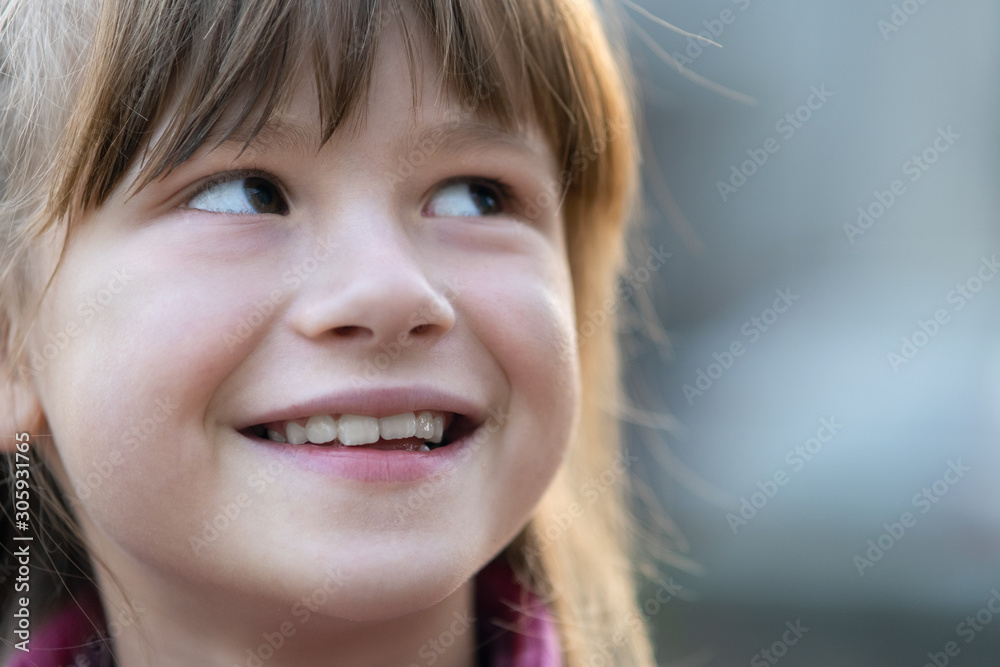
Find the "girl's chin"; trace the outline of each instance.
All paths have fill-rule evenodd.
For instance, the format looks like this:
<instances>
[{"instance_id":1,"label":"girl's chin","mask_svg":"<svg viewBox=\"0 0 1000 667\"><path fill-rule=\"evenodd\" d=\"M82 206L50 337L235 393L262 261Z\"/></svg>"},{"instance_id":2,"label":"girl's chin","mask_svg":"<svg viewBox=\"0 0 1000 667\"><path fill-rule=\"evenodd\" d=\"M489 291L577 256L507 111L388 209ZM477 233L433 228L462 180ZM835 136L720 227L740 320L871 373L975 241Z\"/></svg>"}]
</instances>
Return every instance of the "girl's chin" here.
<instances>
[{"instance_id":1,"label":"girl's chin","mask_svg":"<svg viewBox=\"0 0 1000 667\"><path fill-rule=\"evenodd\" d=\"M419 613L440 604L467 586L471 587L472 579L479 568L466 572L468 565L460 562L442 564L435 568L427 568L415 562L411 565L385 562L362 570L336 566L329 567L313 585L302 587L292 595L291 609L293 614L298 610L301 616L307 611L321 617L362 622L384 621Z\"/></svg>"}]
</instances>

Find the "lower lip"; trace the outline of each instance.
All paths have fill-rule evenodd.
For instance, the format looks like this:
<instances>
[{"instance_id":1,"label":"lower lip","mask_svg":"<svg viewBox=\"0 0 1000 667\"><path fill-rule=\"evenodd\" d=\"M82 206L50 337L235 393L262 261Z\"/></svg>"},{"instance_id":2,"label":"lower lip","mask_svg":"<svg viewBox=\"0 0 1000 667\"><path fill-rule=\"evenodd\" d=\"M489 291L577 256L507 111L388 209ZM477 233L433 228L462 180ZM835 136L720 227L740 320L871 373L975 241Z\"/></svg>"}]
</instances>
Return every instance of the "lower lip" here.
<instances>
[{"instance_id":1,"label":"lower lip","mask_svg":"<svg viewBox=\"0 0 1000 667\"><path fill-rule=\"evenodd\" d=\"M424 481L453 469L471 456L468 449L477 430L448 445L426 452L417 452L397 450L381 450L362 447L325 447L313 445L290 445L252 437L248 438L252 443L268 450L268 454L282 459L304 469L330 476L374 483Z\"/></svg>"}]
</instances>

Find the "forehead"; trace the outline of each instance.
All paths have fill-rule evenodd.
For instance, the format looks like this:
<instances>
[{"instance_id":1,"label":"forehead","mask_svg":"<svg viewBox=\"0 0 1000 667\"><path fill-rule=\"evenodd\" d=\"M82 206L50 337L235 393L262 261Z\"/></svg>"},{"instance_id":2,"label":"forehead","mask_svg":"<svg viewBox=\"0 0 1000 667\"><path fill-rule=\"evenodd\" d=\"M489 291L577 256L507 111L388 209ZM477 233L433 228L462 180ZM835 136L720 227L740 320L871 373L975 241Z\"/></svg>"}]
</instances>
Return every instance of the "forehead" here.
<instances>
[{"instance_id":1,"label":"forehead","mask_svg":"<svg viewBox=\"0 0 1000 667\"><path fill-rule=\"evenodd\" d=\"M253 152L279 150L320 150L327 142L356 136L366 128L377 132L399 125L402 118L408 121L405 131L394 137L399 151L406 153L431 140L440 148L462 150L484 142L531 154L540 159L552 159L551 143L542 131L525 87L518 95L518 65L511 49L496 48L484 64L466 63L467 72L456 74L438 49L434 48L434 38L405 4L399 11L381 15L377 38L366 43L367 54L350 59L343 49L336 63L299 53L294 65L278 72L269 95L243 92L221 102L222 111L209 124L201 117L201 136L197 136L198 112L192 120L185 117L190 109L205 109L184 98L191 87L181 78L177 87L180 99L158 125L142 159L140 187L159 175L165 175L198 152L222 148ZM253 90L252 80L261 76L251 67L231 75L245 78L243 89ZM200 78L198 66L185 67L190 78Z\"/></svg>"},{"instance_id":2,"label":"forehead","mask_svg":"<svg viewBox=\"0 0 1000 667\"><path fill-rule=\"evenodd\" d=\"M226 110L224 117L229 121L218 124L205 138L203 149L233 151L251 156L271 152L315 154L330 141L335 144L369 133L392 145L393 152L403 156L432 147L435 152L468 153L485 144L547 163L555 170L555 159L550 145L534 117L502 119L487 108L472 106L450 90L441 73L441 67L424 38L407 46L399 27L386 31L380 43L366 96L354 108L335 133L326 139L323 135L322 104L316 83L317 73L313 64L301 64L294 73L295 84L286 100L263 123L233 122L232 117L246 104L245 100Z\"/></svg>"}]
</instances>

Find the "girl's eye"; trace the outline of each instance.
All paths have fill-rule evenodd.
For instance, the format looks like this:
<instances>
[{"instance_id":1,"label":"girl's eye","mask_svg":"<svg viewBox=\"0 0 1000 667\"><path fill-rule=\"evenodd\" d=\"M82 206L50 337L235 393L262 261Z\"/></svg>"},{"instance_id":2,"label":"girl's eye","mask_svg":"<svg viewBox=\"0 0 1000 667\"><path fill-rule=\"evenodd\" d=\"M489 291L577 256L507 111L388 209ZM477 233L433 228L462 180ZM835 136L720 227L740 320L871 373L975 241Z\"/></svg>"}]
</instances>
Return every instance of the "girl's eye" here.
<instances>
[{"instance_id":1,"label":"girl's eye","mask_svg":"<svg viewBox=\"0 0 1000 667\"><path fill-rule=\"evenodd\" d=\"M448 184L436 191L424 209L424 215L446 217L464 217L497 215L504 212L503 204L506 198L505 187L498 182L465 180Z\"/></svg>"},{"instance_id":2,"label":"girl's eye","mask_svg":"<svg viewBox=\"0 0 1000 667\"><path fill-rule=\"evenodd\" d=\"M198 192L188 203L188 207L208 212L247 215L274 214L283 215L288 212L288 207L277 186L268 180L259 176L243 177L212 184Z\"/></svg>"}]
</instances>

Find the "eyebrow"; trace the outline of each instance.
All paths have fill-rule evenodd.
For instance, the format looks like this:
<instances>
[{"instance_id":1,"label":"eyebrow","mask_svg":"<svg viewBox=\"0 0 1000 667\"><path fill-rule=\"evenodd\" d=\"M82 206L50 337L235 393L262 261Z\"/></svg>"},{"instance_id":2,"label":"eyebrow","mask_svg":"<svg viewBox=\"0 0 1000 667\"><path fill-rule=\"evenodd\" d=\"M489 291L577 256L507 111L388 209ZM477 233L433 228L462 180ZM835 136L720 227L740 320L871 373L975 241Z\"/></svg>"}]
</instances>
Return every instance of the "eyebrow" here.
<instances>
[{"instance_id":1,"label":"eyebrow","mask_svg":"<svg viewBox=\"0 0 1000 667\"><path fill-rule=\"evenodd\" d=\"M523 133L511 131L494 124L471 119L465 119L416 128L409 128L397 148L400 155L407 156L415 151L426 151L425 146L429 144L432 148L430 152L441 150L454 153L468 152L485 144L497 145L536 157L540 155L540 146L528 139Z\"/></svg>"},{"instance_id":2,"label":"eyebrow","mask_svg":"<svg viewBox=\"0 0 1000 667\"><path fill-rule=\"evenodd\" d=\"M312 147L317 150L320 146L320 136L314 127L307 123L286 118L274 117L267 120L256 133L252 124L243 124L233 129L224 137L211 133L206 137L204 144L212 147L212 149L227 148L256 153L273 151L290 152L300 152Z\"/></svg>"},{"instance_id":3,"label":"eyebrow","mask_svg":"<svg viewBox=\"0 0 1000 667\"><path fill-rule=\"evenodd\" d=\"M487 144L496 145L537 158L544 154L543 147L520 132L508 130L493 123L468 118L408 128L400 141L396 142L396 153L400 156L407 156L415 152L431 153L441 151L448 153L465 153ZM276 151L293 153L320 149L320 137L316 127L312 124L288 118L274 117L264 123L259 132L254 133L252 127L244 125L236 128L225 138L207 136L205 143L213 148L228 148L255 153Z\"/></svg>"}]
</instances>

